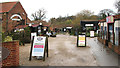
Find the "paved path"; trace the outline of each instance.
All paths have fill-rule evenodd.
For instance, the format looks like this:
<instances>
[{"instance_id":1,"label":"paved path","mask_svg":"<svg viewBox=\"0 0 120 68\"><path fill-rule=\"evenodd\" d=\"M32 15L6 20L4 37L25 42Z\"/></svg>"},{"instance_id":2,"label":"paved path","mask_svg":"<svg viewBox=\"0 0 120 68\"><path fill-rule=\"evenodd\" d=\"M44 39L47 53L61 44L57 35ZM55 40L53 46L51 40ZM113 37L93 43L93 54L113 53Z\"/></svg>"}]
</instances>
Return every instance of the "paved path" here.
<instances>
[{"instance_id":1,"label":"paved path","mask_svg":"<svg viewBox=\"0 0 120 68\"><path fill-rule=\"evenodd\" d=\"M49 39L49 55L48 59L47 56L45 61L40 60L32 59L32 61L28 61L29 58L30 44L26 44L26 46L20 46L20 65L23 66L98 66L98 65L90 50L90 47L89 46L85 47L77 47L76 44L77 38L75 36L63 35L57 35L57 37L53 37L55 38L51 37Z\"/></svg>"},{"instance_id":2,"label":"paved path","mask_svg":"<svg viewBox=\"0 0 120 68\"><path fill-rule=\"evenodd\" d=\"M90 49L96 59L99 66L118 66L118 55L110 49L109 48L104 46L103 44L98 41L97 42L97 37L95 38L87 38L87 45L88 45L92 48Z\"/></svg>"}]
</instances>

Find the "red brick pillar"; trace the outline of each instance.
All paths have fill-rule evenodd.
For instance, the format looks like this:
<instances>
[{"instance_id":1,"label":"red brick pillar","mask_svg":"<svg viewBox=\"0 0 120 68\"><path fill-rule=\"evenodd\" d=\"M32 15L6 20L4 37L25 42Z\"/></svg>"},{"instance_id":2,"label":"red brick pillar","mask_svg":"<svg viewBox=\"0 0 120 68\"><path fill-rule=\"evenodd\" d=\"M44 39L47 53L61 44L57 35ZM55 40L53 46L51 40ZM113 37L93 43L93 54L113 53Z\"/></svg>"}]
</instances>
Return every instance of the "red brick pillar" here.
<instances>
[{"instance_id":1,"label":"red brick pillar","mask_svg":"<svg viewBox=\"0 0 120 68\"><path fill-rule=\"evenodd\" d=\"M7 48L10 52L8 57L6 59L2 60L2 66L19 66L19 41L12 41L10 42L6 42L2 43L2 47L3 47ZM2 52L2 54L3 54L3 53Z\"/></svg>"}]
</instances>

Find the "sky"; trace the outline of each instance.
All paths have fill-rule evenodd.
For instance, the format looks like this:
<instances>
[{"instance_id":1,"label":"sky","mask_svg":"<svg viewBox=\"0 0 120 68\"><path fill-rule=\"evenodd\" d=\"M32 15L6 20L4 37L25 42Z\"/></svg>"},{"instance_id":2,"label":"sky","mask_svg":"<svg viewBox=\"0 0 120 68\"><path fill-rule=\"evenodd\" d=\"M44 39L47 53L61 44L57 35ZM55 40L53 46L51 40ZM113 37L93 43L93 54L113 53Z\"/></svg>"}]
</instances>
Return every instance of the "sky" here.
<instances>
[{"instance_id":1,"label":"sky","mask_svg":"<svg viewBox=\"0 0 120 68\"><path fill-rule=\"evenodd\" d=\"M42 8L46 10L47 11L46 16L46 18L47 22L50 18L54 17L56 18L60 16L65 17L63 16L68 16L75 15L81 11L82 10L89 10L93 12L94 12L95 16L96 15L101 11L99 10L107 9L111 9L116 12L117 12L117 10L114 5L115 1L118 1L116 0L0 0L0 2L4 2L15 1L20 1L23 7L27 13L29 18L32 20L33 19L31 15L33 13L37 11Z\"/></svg>"}]
</instances>

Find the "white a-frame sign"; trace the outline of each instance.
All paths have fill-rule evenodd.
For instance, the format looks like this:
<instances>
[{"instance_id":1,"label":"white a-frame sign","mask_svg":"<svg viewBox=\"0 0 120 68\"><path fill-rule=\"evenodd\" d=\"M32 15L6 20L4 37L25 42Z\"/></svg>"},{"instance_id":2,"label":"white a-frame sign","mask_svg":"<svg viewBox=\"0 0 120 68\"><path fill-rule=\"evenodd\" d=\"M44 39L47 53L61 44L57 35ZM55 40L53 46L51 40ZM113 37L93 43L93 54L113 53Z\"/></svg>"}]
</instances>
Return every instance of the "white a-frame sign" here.
<instances>
[{"instance_id":1,"label":"white a-frame sign","mask_svg":"<svg viewBox=\"0 0 120 68\"><path fill-rule=\"evenodd\" d=\"M35 38L34 36L33 47L32 52L32 56L40 56L44 57L45 44L46 38L47 37L37 36Z\"/></svg>"}]
</instances>

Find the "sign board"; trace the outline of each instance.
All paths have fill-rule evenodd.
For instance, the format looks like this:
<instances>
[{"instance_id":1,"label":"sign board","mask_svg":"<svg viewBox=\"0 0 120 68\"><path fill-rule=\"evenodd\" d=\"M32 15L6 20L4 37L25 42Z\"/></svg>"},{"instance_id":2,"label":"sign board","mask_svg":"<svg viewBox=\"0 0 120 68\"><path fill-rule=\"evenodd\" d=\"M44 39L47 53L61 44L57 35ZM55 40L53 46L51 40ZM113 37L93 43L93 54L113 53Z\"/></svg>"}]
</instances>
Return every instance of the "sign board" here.
<instances>
[{"instance_id":1,"label":"sign board","mask_svg":"<svg viewBox=\"0 0 120 68\"><path fill-rule=\"evenodd\" d=\"M90 37L94 37L94 31L90 31Z\"/></svg>"},{"instance_id":2,"label":"sign board","mask_svg":"<svg viewBox=\"0 0 120 68\"><path fill-rule=\"evenodd\" d=\"M40 56L44 57L45 44L46 38L47 37L39 36L35 36L33 42L32 57L33 56Z\"/></svg>"},{"instance_id":3,"label":"sign board","mask_svg":"<svg viewBox=\"0 0 120 68\"><path fill-rule=\"evenodd\" d=\"M66 29L72 29L72 27L66 27Z\"/></svg>"},{"instance_id":4,"label":"sign board","mask_svg":"<svg viewBox=\"0 0 120 68\"><path fill-rule=\"evenodd\" d=\"M85 24L85 26L95 26L92 24Z\"/></svg>"},{"instance_id":5,"label":"sign board","mask_svg":"<svg viewBox=\"0 0 120 68\"><path fill-rule=\"evenodd\" d=\"M78 40L77 44L78 48L80 46L86 46L86 35L84 34L80 34L82 35L78 35Z\"/></svg>"},{"instance_id":6,"label":"sign board","mask_svg":"<svg viewBox=\"0 0 120 68\"><path fill-rule=\"evenodd\" d=\"M34 37L37 36L37 33L35 32L33 33L31 33L31 40L33 39L33 35Z\"/></svg>"},{"instance_id":7,"label":"sign board","mask_svg":"<svg viewBox=\"0 0 120 68\"><path fill-rule=\"evenodd\" d=\"M114 23L114 17L113 16L109 16L107 17L106 18L106 22L109 23Z\"/></svg>"}]
</instances>

